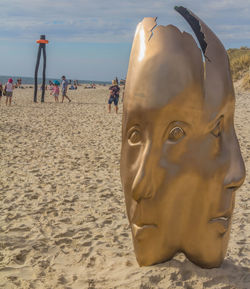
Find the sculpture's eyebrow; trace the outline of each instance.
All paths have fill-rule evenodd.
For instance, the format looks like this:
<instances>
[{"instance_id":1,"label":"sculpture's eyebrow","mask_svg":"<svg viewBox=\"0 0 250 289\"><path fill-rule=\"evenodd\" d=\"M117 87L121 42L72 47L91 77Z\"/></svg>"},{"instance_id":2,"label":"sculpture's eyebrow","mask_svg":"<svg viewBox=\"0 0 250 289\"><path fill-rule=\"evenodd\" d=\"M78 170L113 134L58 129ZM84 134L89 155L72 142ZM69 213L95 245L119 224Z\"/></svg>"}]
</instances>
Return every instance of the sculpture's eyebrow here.
<instances>
[{"instance_id":1,"label":"sculpture's eyebrow","mask_svg":"<svg viewBox=\"0 0 250 289\"><path fill-rule=\"evenodd\" d=\"M140 122L135 121L137 122L134 122L128 123L127 127L127 131L128 131L132 128L142 129L141 128L141 127L139 123Z\"/></svg>"},{"instance_id":2,"label":"sculpture's eyebrow","mask_svg":"<svg viewBox=\"0 0 250 289\"><path fill-rule=\"evenodd\" d=\"M141 129L141 125L143 124L143 119L137 116L134 117L130 118L129 118L126 124L126 131L130 130L132 127L136 127L140 129Z\"/></svg>"},{"instance_id":3,"label":"sculpture's eyebrow","mask_svg":"<svg viewBox=\"0 0 250 289\"><path fill-rule=\"evenodd\" d=\"M133 96L136 98L140 97L145 98L145 93L138 93L138 92Z\"/></svg>"},{"instance_id":4,"label":"sculpture's eyebrow","mask_svg":"<svg viewBox=\"0 0 250 289\"><path fill-rule=\"evenodd\" d=\"M220 113L216 115L216 117L211 120L208 126L208 130L211 131L214 129L221 120L222 118L223 120L224 115Z\"/></svg>"}]
</instances>

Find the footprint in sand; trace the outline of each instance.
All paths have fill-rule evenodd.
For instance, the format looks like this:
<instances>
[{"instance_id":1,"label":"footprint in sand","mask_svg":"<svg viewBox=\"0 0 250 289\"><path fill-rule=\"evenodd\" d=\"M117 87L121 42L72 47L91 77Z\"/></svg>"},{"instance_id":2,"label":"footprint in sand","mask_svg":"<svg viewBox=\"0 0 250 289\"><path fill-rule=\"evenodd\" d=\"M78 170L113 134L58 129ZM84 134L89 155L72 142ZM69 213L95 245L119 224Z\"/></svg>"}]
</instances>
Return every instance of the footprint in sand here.
<instances>
[{"instance_id":1,"label":"footprint in sand","mask_svg":"<svg viewBox=\"0 0 250 289\"><path fill-rule=\"evenodd\" d=\"M96 258L92 256L92 258L91 256L87 265L87 267L92 267L96 264L95 263Z\"/></svg>"},{"instance_id":2,"label":"footprint in sand","mask_svg":"<svg viewBox=\"0 0 250 289\"><path fill-rule=\"evenodd\" d=\"M30 251L31 250L22 250L15 256L13 261L18 264L21 265L23 265L25 263L26 259L27 256Z\"/></svg>"},{"instance_id":3,"label":"footprint in sand","mask_svg":"<svg viewBox=\"0 0 250 289\"><path fill-rule=\"evenodd\" d=\"M67 244L71 244L72 243L72 239L68 238L61 238L63 239L56 240L55 243L56 245Z\"/></svg>"},{"instance_id":4,"label":"footprint in sand","mask_svg":"<svg viewBox=\"0 0 250 289\"><path fill-rule=\"evenodd\" d=\"M93 244L92 243L91 241L86 241L88 242L84 242L82 245L82 246L89 247Z\"/></svg>"}]
</instances>

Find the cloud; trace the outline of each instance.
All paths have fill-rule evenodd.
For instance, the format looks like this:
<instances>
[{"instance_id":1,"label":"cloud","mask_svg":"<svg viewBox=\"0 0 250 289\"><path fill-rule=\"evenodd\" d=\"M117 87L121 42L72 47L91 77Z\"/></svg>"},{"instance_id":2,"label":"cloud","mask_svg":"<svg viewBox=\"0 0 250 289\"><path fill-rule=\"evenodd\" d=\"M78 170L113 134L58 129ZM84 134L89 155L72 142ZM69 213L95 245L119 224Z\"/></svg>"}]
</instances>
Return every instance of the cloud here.
<instances>
[{"instance_id":1,"label":"cloud","mask_svg":"<svg viewBox=\"0 0 250 289\"><path fill-rule=\"evenodd\" d=\"M174 5L183 5L195 12L200 17L213 29L217 29L222 40L231 37L241 38L243 41L249 37L250 29L249 21L250 9L250 0L223 0L219 1L215 0L207 1L193 0L187 1L161 0L157 1L151 0L140 0L136 1L132 0L123 1L113 0L53 0L55 1L47 0L1 0L0 21L0 40L9 39L13 38L25 40L33 40L39 37L40 34L46 34L48 38L58 41L91 42L129 42L132 40L136 25L140 21L146 16L158 16L158 23L165 25L171 23L186 27L183 20L173 9Z\"/></svg>"}]
</instances>

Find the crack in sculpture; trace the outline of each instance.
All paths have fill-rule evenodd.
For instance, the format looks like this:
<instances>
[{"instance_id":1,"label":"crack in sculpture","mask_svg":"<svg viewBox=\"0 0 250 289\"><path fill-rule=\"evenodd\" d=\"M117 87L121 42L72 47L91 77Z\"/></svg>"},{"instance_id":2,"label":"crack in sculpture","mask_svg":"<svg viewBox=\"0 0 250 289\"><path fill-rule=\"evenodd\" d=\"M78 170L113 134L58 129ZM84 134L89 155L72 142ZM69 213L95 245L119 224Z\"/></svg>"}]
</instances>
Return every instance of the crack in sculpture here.
<instances>
[{"instance_id":1,"label":"crack in sculpture","mask_svg":"<svg viewBox=\"0 0 250 289\"><path fill-rule=\"evenodd\" d=\"M157 26L157 22L156 21L157 21L157 17L156 16L154 20L155 22L155 24L151 30L151 34L148 40L149 42L150 40L153 36L153 32L154 30Z\"/></svg>"},{"instance_id":2,"label":"crack in sculpture","mask_svg":"<svg viewBox=\"0 0 250 289\"><path fill-rule=\"evenodd\" d=\"M187 9L182 6L175 6L175 10L181 14L190 25L192 28L199 42L204 55L205 55L206 52L207 44L205 40L205 36L202 30L199 20L192 15Z\"/></svg>"}]
</instances>

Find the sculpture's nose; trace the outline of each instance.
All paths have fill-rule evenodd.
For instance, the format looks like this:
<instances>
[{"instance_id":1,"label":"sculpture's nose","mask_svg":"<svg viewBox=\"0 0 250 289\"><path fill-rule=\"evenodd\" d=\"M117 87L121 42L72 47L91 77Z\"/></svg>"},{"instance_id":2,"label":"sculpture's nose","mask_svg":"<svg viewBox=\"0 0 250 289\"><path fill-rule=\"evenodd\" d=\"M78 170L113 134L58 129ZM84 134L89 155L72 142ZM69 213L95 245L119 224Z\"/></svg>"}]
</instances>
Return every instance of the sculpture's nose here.
<instances>
[{"instance_id":1,"label":"sculpture's nose","mask_svg":"<svg viewBox=\"0 0 250 289\"><path fill-rule=\"evenodd\" d=\"M152 145L149 141L142 150L137 160L137 164L135 168L136 171L132 186L132 198L138 202L143 198L150 198L152 195L152 190L151 181L152 183L153 158L151 154L151 147Z\"/></svg>"},{"instance_id":2,"label":"sculpture's nose","mask_svg":"<svg viewBox=\"0 0 250 289\"><path fill-rule=\"evenodd\" d=\"M226 176L224 180L224 184L227 189L232 189L236 190L243 184L245 177L246 173L245 170L245 166L242 157L239 145L235 132L233 132L233 140L231 139L227 141L228 145L229 152L230 162Z\"/></svg>"}]
</instances>

